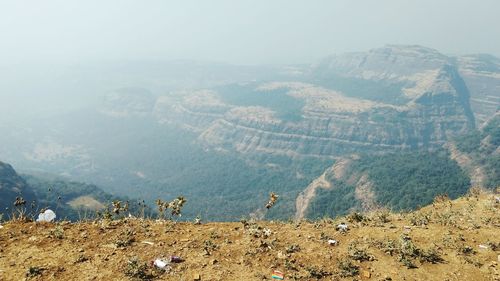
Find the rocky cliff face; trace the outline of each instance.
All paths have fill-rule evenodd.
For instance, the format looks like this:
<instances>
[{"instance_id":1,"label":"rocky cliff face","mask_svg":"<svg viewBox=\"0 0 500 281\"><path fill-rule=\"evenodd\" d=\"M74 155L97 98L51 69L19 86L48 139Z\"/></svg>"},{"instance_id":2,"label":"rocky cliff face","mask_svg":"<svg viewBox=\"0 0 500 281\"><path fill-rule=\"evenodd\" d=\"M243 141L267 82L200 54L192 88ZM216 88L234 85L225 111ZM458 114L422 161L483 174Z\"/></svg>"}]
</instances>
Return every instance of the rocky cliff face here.
<instances>
[{"instance_id":1,"label":"rocky cliff face","mask_svg":"<svg viewBox=\"0 0 500 281\"><path fill-rule=\"evenodd\" d=\"M351 53L335 55L328 57L313 65L310 71L316 76L328 78L334 75L361 78L369 80L393 80L398 81L405 80L409 80L417 74L424 73L430 70L438 69L450 62L450 59L436 50L416 45L388 45L381 48L373 49L367 52Z\"/></svg>"},{"instance_id":2,"label":"rocky cliff face","mask_svg":"<svg viewBox=\"0 0 500 281\"><path fill-rule=\"evenodd\" d=\"M487 119L499 111L500 107L500 59L490 55L470 55L456 58L457 64L461 75L465 81L472 94L471 101L471 107L475 114L477 123L479 125L483 124Z\"/></svg>"},{"instance_id":3,"label":"rocky cliff face","mask_svg":"<svg viewBox=\"0 0 500 281\"><path fill-rule=\"evenodd\" d=\"M367 52L330 57L310 67L300 82L273 82L239 85L229 91L217 89L185 93L174 98L165 97L157 101L155 108L155 117L164 122L175 122L200 133L199 141L210 147L222 150L234 150L245 153L257 152L334 157L348 153L370 150L388 150L440 146L452 136L463 133L474 126L474 117L469 104L469 90L450 59L434 50L416 46L389 46ZM282 104L292 103L284 114ZM293 102L301 103L298 108ZM273 105L273 100L280 100Z\"/></svg>"}]
</instances>

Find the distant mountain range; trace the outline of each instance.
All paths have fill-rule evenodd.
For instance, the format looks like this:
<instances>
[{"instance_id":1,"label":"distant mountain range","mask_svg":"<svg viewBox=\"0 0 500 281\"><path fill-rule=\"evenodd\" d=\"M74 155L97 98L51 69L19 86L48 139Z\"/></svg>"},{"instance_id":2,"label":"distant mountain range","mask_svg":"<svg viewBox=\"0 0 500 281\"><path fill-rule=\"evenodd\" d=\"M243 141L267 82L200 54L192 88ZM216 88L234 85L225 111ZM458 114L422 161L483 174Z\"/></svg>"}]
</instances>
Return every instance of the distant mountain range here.
<instances>
[{"instance_id":1,"label":"distant mountain range","mask_svg":"<svg viewBox=\"0 0 500 281\"><path fill-rule=\"evenodd\" d=\"M473 184L493 189L500 185L499 173L498 114L500 106L500 59L487 55L447 56L433 49L420 46L387 45L367 52L333 55L311 65L247 67L185 63L120 64L105 68L87 68L69 73L65 81L78 81L78 92L106 92L99 105L36 119L22 123L0 125L0 158L22 168L23 172L48 172L68 179L96 184L109 193L153 201L158 198L171 198L181 194L187 196L186 218L202 215L210 220L235 220L245 216L264 218L314 217L384 206L399 209L409 209L428 204L436 194L446 193L454 197L461 195ZM269 211L263 207L271 190L281 194L279 203Z\"/></svg>"}]
</instances>

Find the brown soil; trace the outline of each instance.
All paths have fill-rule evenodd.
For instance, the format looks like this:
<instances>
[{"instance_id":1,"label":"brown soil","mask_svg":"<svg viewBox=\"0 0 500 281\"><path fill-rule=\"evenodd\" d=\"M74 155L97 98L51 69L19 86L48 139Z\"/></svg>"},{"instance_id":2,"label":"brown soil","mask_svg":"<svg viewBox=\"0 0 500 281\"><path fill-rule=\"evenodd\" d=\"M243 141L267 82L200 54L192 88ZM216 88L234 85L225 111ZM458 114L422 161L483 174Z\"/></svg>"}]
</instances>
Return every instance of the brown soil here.
<instances>
[{"instance_id":1,"label":"brown soil","mask_svg":"<svg viewBox=\"0 0 500 281\"><path fill-rule=\"evenodd\" d=\"M366 214L366 219L360 222L351 221L347 218L297 223L274 222L230 223L209 223L198 225L191 223L134 219L72 223L26 223L14 221L6 222L0 230L0 280L134 280L126 274L129 262L134 257L149 264L156 257L176 255L186 260L173 265L170 272L159 273L149 266L143 271L146 275L151 274L157 280L219 280L270 280L274 269L282 271L286 280L500 280L498 264L500 241L500 207L492 194L482 194L453 201L443 200L414 213L404 214L389 214L389 223L381 219L381 213ZM436 263L424 262L417 257L412 260L418 268L407 268L400 260L400 255L397 251L391 256L386 247L380 246L389 240L401 241L405 232L415 246L422 250L435 249L443 260ZM353 277L342 277L339 260L350 260L353 266L359 268L359 273ZM369 256L368 261L358 261L348 246L353 242ZM344 220L349 224L349 231L343 234L335 230L336 225ZM327 239L339 240L339 246L329 246ZM267 238L264 229L270 229L271 233Z\"/></svg>"}]
</instances>

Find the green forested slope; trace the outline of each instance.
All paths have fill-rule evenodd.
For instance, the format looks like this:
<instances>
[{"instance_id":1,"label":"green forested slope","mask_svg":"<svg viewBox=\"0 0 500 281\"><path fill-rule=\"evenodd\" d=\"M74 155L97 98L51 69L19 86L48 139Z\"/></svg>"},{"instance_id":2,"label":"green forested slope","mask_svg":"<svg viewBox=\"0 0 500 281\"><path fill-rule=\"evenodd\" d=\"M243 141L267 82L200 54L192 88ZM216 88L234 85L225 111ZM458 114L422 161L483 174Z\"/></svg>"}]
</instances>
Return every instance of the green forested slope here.
<instances>
[{"instance_id":1,"label":"green forested slope","mask_svg":"<svg viewBox=\"0 0 500 281\"><path fill-rule=\"evenodd\" d=\"M445 151L435 151L433 152L403 152L380 155L364 155L358 160L353 161L349 169L349 173L341 180L332 180L334 188L330 189L320 189L310 207L309 212L309 217L334 216L341 215L360 208L360 203L355 197L355 183L349 184L347 179L367 175L375 195L375 204L395 210L409 210L424 206L432 202L435 196L445 194L452 198L456 198L466 193L470 185L470 180L456 163L449 156Z\"/></svg>"}]
</instances>

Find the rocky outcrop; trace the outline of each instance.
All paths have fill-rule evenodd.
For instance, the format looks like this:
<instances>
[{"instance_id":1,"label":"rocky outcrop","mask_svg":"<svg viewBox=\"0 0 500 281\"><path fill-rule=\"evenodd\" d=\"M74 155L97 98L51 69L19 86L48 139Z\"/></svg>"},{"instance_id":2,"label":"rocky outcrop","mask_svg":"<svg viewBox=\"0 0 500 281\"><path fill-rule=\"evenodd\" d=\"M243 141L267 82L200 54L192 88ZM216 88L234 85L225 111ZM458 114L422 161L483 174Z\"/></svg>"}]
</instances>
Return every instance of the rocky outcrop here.
<instances>
[{"instance_id":1,"label":"rocky outcrop","mask_svg":"<svg viewBox=\"0 0 500 281\"><path fill-rule=\"evenodd\" d=\"M477 125L481 125L490 117L500 110L500 59L490 55L469 55L456 58L456 63L462 76L471 92L471 107L476 117Z\"/></svg>"},{"instance_id":2,"label":"rocky outcrop","mask_svg":"<svg viewBox=\"0 0 500 281\"><path fill-rule=\"evenodd\" d=\"M373 49L367 52L362 52L333 55L322 60L318 63L313 65L310 72L316 77L321 78L326 78L337 75L360 78L370 80L403 80L410 79L413 75L427 71L430 69L437 69L448 63L450 59L436 50L416 45L386 45L385 47Z\"/></svg>"}]
</instances>

